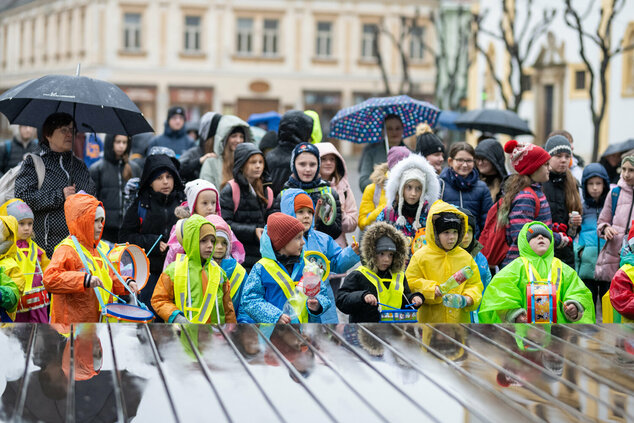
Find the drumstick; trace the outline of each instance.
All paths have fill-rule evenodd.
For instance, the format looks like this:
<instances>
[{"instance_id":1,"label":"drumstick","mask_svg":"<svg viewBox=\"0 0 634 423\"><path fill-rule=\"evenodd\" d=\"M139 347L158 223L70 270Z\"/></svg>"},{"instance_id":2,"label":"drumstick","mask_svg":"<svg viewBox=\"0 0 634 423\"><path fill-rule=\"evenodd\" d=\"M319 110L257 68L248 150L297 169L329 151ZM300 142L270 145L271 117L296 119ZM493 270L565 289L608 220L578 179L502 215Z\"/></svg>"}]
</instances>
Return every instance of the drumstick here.
<instances>
[{"instance_id":1,"label":"drumstick","mask_svg":"<svg viewBox=\"0 0 634 423\"><path fill-rule=\"evenodd\" d=\"M120 301L120 302L125 303L127 302L123 300L123 299L105 288L101 286L98 287L102 289L105 291Z\"/></svg>"},{"instance_id":2,"label":"drumstick","mask_svg":"<svg viewBox=\"0 0 634 423\"><path fill-rule=\"evenodd\" d=\"M149 257L149 256L153 250L162 238L162 234L160 234L158 239L155 242L146 255Z\"/></svg>"}]
</instances>

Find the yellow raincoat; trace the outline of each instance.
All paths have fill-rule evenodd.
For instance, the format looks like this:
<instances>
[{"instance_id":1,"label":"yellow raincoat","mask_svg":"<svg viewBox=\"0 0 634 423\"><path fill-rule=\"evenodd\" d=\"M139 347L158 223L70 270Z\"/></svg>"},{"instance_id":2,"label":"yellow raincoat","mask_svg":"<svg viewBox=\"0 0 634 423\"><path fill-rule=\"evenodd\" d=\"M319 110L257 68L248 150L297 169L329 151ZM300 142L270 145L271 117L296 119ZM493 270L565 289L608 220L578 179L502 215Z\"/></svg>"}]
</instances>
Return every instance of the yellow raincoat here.
<instances>
[{"instance_id":1,"label":"yellow raincoat","mask_svg":"<svg viewBox=\"0 0 634 423\"><path fill-rule=\"evenodd\" d=\"M25 278L16 260L16 257L18 250L16 245L18 228L18 221L12 216L1 215L0 218L3 224L9 229L13 242L9 249L4 254L0 255L0 266L4 268L5 274L11 278L16 284L21 295L23 294L25 283Z\"/></svg>"},{"instance_id":2,"label":"yellow raincoat","mask_svg":"<svg viewBox=\"0 0 634 423\"><path fill-rule=\"evenodd\" d=\"M418 321L426 323L470 323L469 313L477 309L481 301L483 288L478 267L472 256L457 245L449 253L437 244L432 217L442 212L449 212L457 214L463 220L464 228L461 232L463 236L467 229L467 217L453 206L438 199L431 207L426 222L426 244L413 255L406 271L406 277L411 291L423 293L425 301L418 311ZM457 309L445 307L442 301L442 297L435 298L435 287L442 284L456 272L466 266L470 266L474 273L472 277L449 292L471 297L474 301L473 305L462 309Z\"/></svg>"}]
</instances>

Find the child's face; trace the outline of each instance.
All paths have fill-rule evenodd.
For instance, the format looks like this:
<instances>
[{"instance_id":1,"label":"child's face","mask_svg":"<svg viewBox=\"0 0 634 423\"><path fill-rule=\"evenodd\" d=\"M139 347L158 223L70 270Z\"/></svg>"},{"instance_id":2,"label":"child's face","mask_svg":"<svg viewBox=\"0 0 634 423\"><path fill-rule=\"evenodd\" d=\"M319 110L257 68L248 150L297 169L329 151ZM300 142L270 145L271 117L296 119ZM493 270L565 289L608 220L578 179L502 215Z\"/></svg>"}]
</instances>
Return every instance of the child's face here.
<instances>
[{"instance_id":1,"label":"child's face","mask_svg":"<svg viewBox=\"0 0 634 423\"><path fill-rule=\"evenodd\" d=\"M127 148L128 140L127 136L123 135L116 135L114 139L113 150L117 158L121 158L124 154Z\"/></svg>"},{"instance_id":2,"label":"child's face","mask_svg":"<svg viewBox=\"0 0 634 423\"><path fill-rule=\"evenodd\" d=\"M550 245L550 240L546 237L540 234L533 238L529 241L529 245L531 248L537 255L542 256L546 253Z\"/></svg>"},{"instance_id":3,"label":"child's face","mask_svg":"<svg viewBox=\"0 0 634 423\"><path fill-rule=\"evenodd\" d=\"M442 171L442 167L444 162L444 153L440 152L435 152L437 153L430 154L426 156L425 157L429 163L433 167L437 174L438 174Z\"/></svg>"},{"instance_id":4,"label":"child's face","mask_svg":"<svg viewBox=\"0 0 634 423\"><path fill-rule=\"evenodd\" d=\"M207 216L212 214L216 214L217 197L215 192L211 190L206 190L199 193L196 201L195 214L203 216Z\"/></svg>"},{"instance_id":5,"label":"child's face","mask_svg":"<svg viewBox=\"0 0 634 423\"><path fill-rule=\"evenodd\" d=\"M600 177L596 176L589 179L586 183L586 188L589 195L595 200L599 199L604 189L604 180Z\"/></svg>"},{"instance_id":6,"label":"child's face","mask_svg":"<svg viewBox=\"0 0 634 423\"><path fill-rule=\"evenodd\" d=\"M214 247L216 239L214 234L210 234L200 239L199 243L199 247L200 255L203 261L207 260L214 252Z\"/></svg>"},{"instance_id":7,"label":"child's face","mask_svg":"<svg viewBox=\"0 0 634 423\"><path fill-rule=\"evenodd\" d=\"M224 258L227 251L228 244L226 239L222 237L218 237L213 254L214 259L219 260L223 259Z\"/></svg>"},{"instance_id":8,"label":"child's face","mask_svg":"<svg viewBox=\"0 0 634 423\"><path fill-rule=\"evenodd\" d=\"M264 169L264 157L260 154L253 154L248 160L245 164L243 168L243 173L246 179L250 181L254 181L258 179L262 176Z\"/></svg>"},{"instance_id":9,"label":"child's face","mask_svg":"<svg viewBox=\"0 0 634 423\"><path fill-rule=\"evenodd\" d=\"M235 151L237 145L242 143L245 141L244 134L240 132L236 132L236 133L231 134L228 138L226 142L226 146L231 152Z\"/></svg>"},{"instance_id":10,"label":"child's face","mask_svg":"<svg viewBox=\"0 0 634 423\"><path fill-rule=\"evenodd\" d=\"M33 229L33 219L29 218L21 220L18 224L18 239L23 240L29 239L32 235Z\"/></svg>"},{"instance_id":11,"label":"child's face","mask_svg":"<svg viewBox=\"0 0 634 423\"><path fill-rule=\"evenodd\" d=\"M628 161L626 161L621 168L621 176L626 183L627 185L632 186L634 185L634 165Z\"/></svg>"},{"instance_id":12,"label":"child's face","mask_svg":"<svg viewBox=\"0 0 634 423\"><path fill-rule=\"evenodd\" d=\"M458 231L455 229L450 229L442 232L438 235L441 246L444 250L449 251L453 249L456 245L458 241Z\"/></svg>"},{"instance_id":13,"label":"child's face","mask_svg":"<svg viewBox=\"0 0 634 423\"><path fill-rule=\"evenodd\" d=\"M466 248L470 245L473 238L473 230L469 225L469 227L460 245L462 248Z\"/></svg>"},{"instance_id":14,"label":"child's face","mask_svg":"<svg viewBox=\"0 0 634 423\"><path fill-rule=\"evenodd\" d=\"M280 253L289 257L294 256L300 256L304 245L303 232L299 232L290 242L280 249Z\"/></svg>"},{"instance_id":15,"label":"child's face","mask_svg":"<svg viewBox=\"0 0 634 423\"><path fill-rule=\"evenodd\" d=\"M305 232L309 230L311 226L313 219L314 215L313 210L307 207L304 207L296 211L296 217L304 226L304 230Z\"/></svg>"},{"instance_id":16,"label":"child's face","mask_svg":"<svg viewBox=\"0 0 634 423\"><path fill-rule=\"evenodd\" d=\"M376 258L377 262L377 266L380 271L384 271L386 270L392 265L394 254L392 251L383 251L378 253L377 252Z\"/></svg>"},{"instance_id":17,"label":"child's face","mask_svg":"<svg viewBox=\"0 0 634 423\"><path fill-rule=\"evenodd\" d=\"M298 155L295 160L295 166L299 179L303 182L310 182L314 179L318 169L318 161L314 154L309 153L305 152Z\"/></svg>"},{"instance_id":18,"label":"child's face","mask_svg":"<svg viewBox=\"0 0 634 423\"><path fill-rule=\"evenodd\" d=\"M94 240L97 241L100 239L104 224L105 220L104 218L99 218L94 221Z\"/></svg>"},{"instance_id":19,"label":"child's face","mask_svg":"<svg viewBox=\"0 0 634 423\"><path fill-rule=\"evenodd\" d=\"M559 173L564 173L569 166L571 157L569 153L562 152L551 157L550 162L550 167L554 172Z\"/></svg>"},{"instance_id":20,"label":"child's face","mask_svg":"<svg viewBox=\"0 0 634 423\"><path fill-rule=\"evenodd\" d=\"M336 168L336 158L334 154L328 154L321 157L320 177L325 180L330 180Z\"/></svg>"},{"instance_id":21,"label":"child's face","mask_svg":"<svg viewBox=\"0 0 634 423\"><path fill-rule=\"evenodd\" d=\"M169 195L172 191L174 187L174 179L171 173L166 171L164 172L157 178L151 183L151 187L155 192L159 192L165 195Z\"/></svg>"},{"instance_id":22,"label":"child's face","mask_svg":"<svg viewBox=\"0 0 634 423\"><path fill-rule=\"evenodd\" d=\"M545 164L541 166L532 174L530 176L533 181L539 183L543 183L549 180L549 162L546 162Z\"/></svg>"},{"instance_id":23,"label":"child's face","mask_svg":"<svg viewBox=\"0 0 634 423\"><path fill-rule=\"evenodd\" d=\"M414 205L418 203L422 194L422 185L420 181L415 180L411 180L406 182L403 188L403 198L406 203L410 205Z\"/></svg>"},{"instance_id":24,"label":"child's face","mask_svg":"<svg viewBox=\"0 0 634 423\"><path fill-rule=\"evenodd\" d=\"M456 153L454 158L449 157L448 163L458 175L465 177L469 175L472 171L474 167L475 163L474 157L466 151L462 150Z\"/></svg>"}]
</instances>

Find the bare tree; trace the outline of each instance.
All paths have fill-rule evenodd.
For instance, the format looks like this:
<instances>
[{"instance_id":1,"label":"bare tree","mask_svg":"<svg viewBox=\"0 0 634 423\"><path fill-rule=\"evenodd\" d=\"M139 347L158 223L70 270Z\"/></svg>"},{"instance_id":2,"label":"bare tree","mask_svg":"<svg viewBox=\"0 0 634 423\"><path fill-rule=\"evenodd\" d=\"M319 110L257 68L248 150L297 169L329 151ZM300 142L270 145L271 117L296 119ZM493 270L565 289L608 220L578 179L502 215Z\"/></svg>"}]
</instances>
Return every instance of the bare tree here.
<instances>
[{"instance_id":1,"label":"bare tree","mask_svg":"<svg viewBox=\"0 0 634 423\"><path fill-rule=\"evenodd\" d=\"M609 62L617 55L625 51L634 49L634 44L624 45L624 38L619 42L616 47L612 48L612 34L614 18L620 13L625 5L626 0L611 0L606 7L606 2L590 2L587 10L582 14L572 6L571 0L566 0L565 19L567 25L577 33L579 44L579 53L589 74L589 94L590 98L589 105L594 127L593 150L592 160L596 162L598 155L600 132L609 98L607 83ZM595 33L587 31L587 25L582 24L589 14L590 8L596 4L600 4L600 16ZM596 46L599 50L600 56L598 68L594 67L588 57L589 44ZM598 99L594 88L598 83L599 94Z\"/></svg>"},{"instance_id":2,"label":"bare tree","mask_svg":"<svg viewBox=\"0 0 634 423\"><path fill-rule=\"evenodd\" d=\"M499 0L502 7L502 13L499 23L499 32L495 32L489 29L490 24L485 27L484 23L489 11L485 9L482 13L473 15L474 31L474 43L478 51L484 55L490 72L499 90L503 102L506 109L517 112L527 87L522 81L528 76L525 71L527 59L531 56L536 45L535 42L545 33L555 18L556 13L555 9L543 9L541 18L533 20L534 11L533 0L524 1L525 9L523 22L519 22L514 1L504 0ZM497 71L497 67L492 58L487 53L484 47L479 44L478 35L485 34L503 43L508 54L508 66L510 74L506 76L500 76Z\"/></svg>"}]
</instances>

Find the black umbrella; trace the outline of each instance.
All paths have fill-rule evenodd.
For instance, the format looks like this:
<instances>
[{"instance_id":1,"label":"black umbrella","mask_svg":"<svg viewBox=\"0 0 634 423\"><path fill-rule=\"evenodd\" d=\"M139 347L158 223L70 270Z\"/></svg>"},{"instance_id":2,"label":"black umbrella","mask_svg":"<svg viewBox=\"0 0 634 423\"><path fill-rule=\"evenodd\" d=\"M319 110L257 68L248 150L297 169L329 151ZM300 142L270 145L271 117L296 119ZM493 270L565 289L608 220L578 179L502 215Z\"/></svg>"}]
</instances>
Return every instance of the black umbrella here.
<instances>
[{"instance_id":1,"label":"black umbrella","mask_svg":"<svg viewBox=\"0 0 634 423\"><path fill-rule=\"evenodd\" d=\"M6 116L11 124L19 124L40 127L48 116L56 112L65 112L73 116L80 132L102 132L112 134L130 135L154 131L138 108L120 88L111 83L82 76L47 75L42 77L26 81L12 88L0 95L0 112Z\"/></svg>"},{"instance_id":2,"label":"black umbrella","mask_svg":"<svg viewBox=\"0 0 634 423\"><path fill-rule=\"evenodd\" d=\"M479 109L466 112L459 116L455 121L456 126L466 129L475 129L484 132L507 134L513 136L526 134L532 136L532 132L529 128L526 121L522 119L515 113L509 110L489 109Z\"/></svg>"},{"instance_id":3,"label":"black umbrella","mask_svg":"<svg viewBox=\"0 0 634 423\"><path fill-rule=\"evenodd\" d=\"M618 153L624 153L633 149L634 149L634 139L630 139L622 142L609 145L606 149L600 156L603 157L613 154Z\"/></svg>"}]
</instances>

